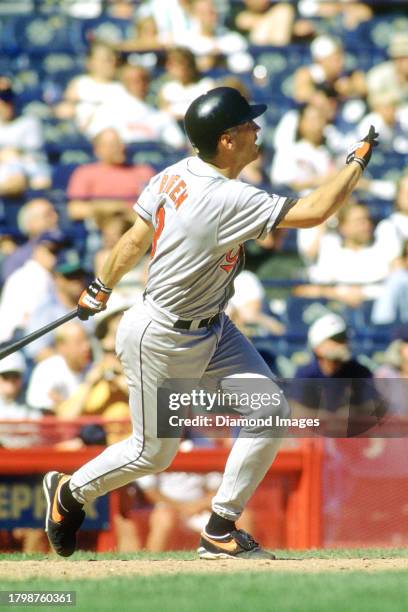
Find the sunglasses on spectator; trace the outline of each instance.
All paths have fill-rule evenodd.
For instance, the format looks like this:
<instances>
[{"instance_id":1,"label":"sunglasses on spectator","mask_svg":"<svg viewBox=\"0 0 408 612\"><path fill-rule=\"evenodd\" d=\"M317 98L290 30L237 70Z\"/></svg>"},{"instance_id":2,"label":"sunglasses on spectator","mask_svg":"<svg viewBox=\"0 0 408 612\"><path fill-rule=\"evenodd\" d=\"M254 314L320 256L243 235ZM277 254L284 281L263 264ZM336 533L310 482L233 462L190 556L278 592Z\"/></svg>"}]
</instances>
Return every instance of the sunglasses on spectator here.
<instances>
[{"instance_id":1,"label":"sunglasses on spectator","mask_svg":"<svg viewBox=\"0 0 408 612\"><path fill-rule=\"evenodd\" d=\"M0 373L0 378L2 378L6 380L14 380L18 378L18 379L22 377L22 373L20 372L14 371L10 371L8 372L4 372Z\"/></svg>"}]
</instances>

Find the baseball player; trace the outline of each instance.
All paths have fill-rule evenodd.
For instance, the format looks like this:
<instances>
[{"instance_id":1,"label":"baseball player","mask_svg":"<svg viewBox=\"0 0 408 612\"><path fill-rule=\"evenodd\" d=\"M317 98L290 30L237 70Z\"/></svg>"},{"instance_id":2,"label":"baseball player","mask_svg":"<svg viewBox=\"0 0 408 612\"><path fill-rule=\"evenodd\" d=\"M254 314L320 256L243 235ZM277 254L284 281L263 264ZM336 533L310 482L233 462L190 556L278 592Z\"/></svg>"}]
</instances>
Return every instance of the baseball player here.
<instances>
[{"instance_id":1,"label":"baseball player","mask_svg":"<svg viewBox=\"0 0 408 612\"><path fill-rule=\"evenodd\" d=\"M113 288L123 275L135 266L151 244L151 261L143 303L132 307L124 314L117 332L116 348L128 380L133 433L131 437L109 447L70 476L53 471L44 476L44 488L47 504L46 529L50 542L58 554L69 557L76 548L76 533L85 517L84 504L139 477L165 470L177 452L179 439L157 437L157 387L166 379L195 379L245 385L245 379L258 379L276 389L272 373L250 342L239 332L223 312L231 294L234 278L243 264L243 242L264 237L275 227L292 228L312 227L325 221L347 200L369 161L377 136L372 126L366 137L351 149L343 169L325 185L303 198L295 199L267 193L237 179L242 169L258 156L257 134L260 128L254 120L267 110L264 104L252 105L234 88L218 87L193 100L185 116L185 129L196 153L165 169L152 179L135 204L137 218L133 227L125 233L111 252L100 274L80 296L77 315L82 319L104 310ZM255 435L238 437L230 453L220 487L213 499L210 520L201 535L199 556L206 559L231 558L272 559L273 555L265 550L247 533L236 528L235 524L251 496L274 460L281 439L258 430ZM287 417L287 406L283 401L278 410Z\"/></svg>"}]
</instances>

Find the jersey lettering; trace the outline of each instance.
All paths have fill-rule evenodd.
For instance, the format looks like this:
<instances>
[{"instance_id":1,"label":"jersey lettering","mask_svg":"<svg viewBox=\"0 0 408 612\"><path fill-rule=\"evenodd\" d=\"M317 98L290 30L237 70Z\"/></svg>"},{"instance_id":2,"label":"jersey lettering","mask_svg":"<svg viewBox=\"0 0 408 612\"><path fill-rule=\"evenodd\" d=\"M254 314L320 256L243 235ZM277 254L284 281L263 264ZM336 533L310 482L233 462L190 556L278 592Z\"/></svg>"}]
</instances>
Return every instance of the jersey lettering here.
<instances>
[{"instance_id":1,"label":"jersey lettering","mask_svg":"<svg viewBox=\"0 0 408 612\"><path fill-rule=\"evenodd\" d=\"M186 187L186 183L181 179L179 175L170 175L165 174L162 179L160 185L159 192L168 194L171 200L174 202L176 209L178 209L188 196L188 192Z\"/></svg>"}]
</instances>

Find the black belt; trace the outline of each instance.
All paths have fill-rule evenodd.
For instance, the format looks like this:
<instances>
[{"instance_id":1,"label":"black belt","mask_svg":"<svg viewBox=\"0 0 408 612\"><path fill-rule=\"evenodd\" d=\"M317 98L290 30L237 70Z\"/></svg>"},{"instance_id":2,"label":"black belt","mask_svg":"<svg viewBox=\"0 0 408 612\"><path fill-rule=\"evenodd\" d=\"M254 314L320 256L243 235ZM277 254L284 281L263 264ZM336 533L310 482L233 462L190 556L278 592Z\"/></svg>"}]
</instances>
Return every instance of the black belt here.
<instances>
[{"instance_id":1,"label":"black belt","mask_svg":"<svg viewBox=\"0 0 408 612\"><path fill-rule=\"evenodd\" d=\"M208 327L219 322L220 320L220 313L217 314L205 319L200 320L196 328ZM178 319L173 325L174 328L179 329L189 330L194 322L194 320L186 320Z\"/></svg>"}]
</instances>

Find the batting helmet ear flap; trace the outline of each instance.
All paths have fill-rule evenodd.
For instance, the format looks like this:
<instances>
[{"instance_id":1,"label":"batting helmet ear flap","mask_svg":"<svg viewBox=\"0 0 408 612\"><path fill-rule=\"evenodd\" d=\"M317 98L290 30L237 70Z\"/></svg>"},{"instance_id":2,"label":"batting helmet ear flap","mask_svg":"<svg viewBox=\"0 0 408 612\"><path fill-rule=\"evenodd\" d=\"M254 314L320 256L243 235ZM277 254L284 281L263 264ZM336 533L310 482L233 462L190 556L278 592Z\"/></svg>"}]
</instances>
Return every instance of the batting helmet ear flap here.
<instances>
[{"instance_id":1,"label":"batting helmet ear flap","mask_svg":"<svg viewBox=\"0 0 408 612\"><path fill-rule=\"evenodd\" d=\"M201 157L215 154L219 138L226 130L254 119L266 111L266 104L250 105L237 89L226 87L219 87L211 90L205 94L200 96L193 101L186 112L184 120L185 130L190 141Z\"/></svg>"}]
</instances>

